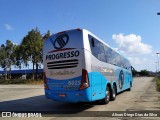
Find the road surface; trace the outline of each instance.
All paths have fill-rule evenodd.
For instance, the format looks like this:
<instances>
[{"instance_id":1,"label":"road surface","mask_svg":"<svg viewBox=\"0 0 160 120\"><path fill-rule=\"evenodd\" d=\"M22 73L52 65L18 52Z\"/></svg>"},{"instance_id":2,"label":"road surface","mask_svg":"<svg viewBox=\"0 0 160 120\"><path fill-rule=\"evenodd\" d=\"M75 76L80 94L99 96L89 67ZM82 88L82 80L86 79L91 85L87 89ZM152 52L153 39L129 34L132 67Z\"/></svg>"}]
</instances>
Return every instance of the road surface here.
<instances>
[{"instance_id":1,"label":"road surface","mask_svg":"<svg viewBox=\"0 0 160 120\"><path fill-rule=\"evenodd\" d=\"M152 77L136 77L138 78L134 78L133 86L131 91L126 91L117 95L116 100L114 101L109 102L109 104L105 105L101 105L95 102L95 103L88 104L88 103L81 105L83 104L75 104L59 102L56 102L45 98L44 94L43 85L0 85L0 111L76 111L75 114L78 113L76 112L81 113L83 111L92 111L94 112L87 113L89 117L96 113L93 111L136 111L136 110L140 111L147 110L160 110L160 93L156 91L155 86L155 82ZM60 118L62 117L58 117L54 118L47 118L50 119L66 119L70 120L72 118L68 117L66 117ZM118 118L110 118L111 120L114 119L125 119L123 120L127 119L122 117ZM98 119L93 117L91 117L86 119ZM134 119L139 120L139 118L131 118ZM78 116L77 120L80 119Z\"/></svg>"}]
</instances>

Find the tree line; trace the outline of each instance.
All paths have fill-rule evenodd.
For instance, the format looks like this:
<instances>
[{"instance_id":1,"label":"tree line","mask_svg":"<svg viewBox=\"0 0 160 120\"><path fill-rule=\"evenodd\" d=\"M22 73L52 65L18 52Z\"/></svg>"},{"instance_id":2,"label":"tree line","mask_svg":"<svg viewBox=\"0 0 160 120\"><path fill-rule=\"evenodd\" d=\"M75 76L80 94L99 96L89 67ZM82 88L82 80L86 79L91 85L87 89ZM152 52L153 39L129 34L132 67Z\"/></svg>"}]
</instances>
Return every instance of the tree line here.
<instances>
[{"instance_id":1,"label":"tree line","mask_svg":"<svg viewBox=\"0 0 160 120\"><path fill-rule=\"evenodd\" d=\"M150 76L154 76L156 74L152 73L152 75L151 74L149 71L144 69L145 70L138 71L134 69L132 72L133 76Z\"/></svg>"},{"instance_id":2,"label":"tree line","mask_svg":"<svg viewBox=\"0 0 160 120\"><path fill-rule=\"evenodd\" d=\"M6 43L0 45L0 65L4 70L5 73L4 76L5 79L11 79L11 67L12 65L16 65L20 70L22 66L22 65L29 66L28 61L32 61L33 65L32 79L34 79L34 77L37 81L38 77L38 66L43 62L42 59L43 58L42 53L42 49L44 40L48 38L50 35L50 31L48 30L45 34L41 34L39 29L37 28L36 28L29 31L26 36L24 36L19 46L15 44L10 40L6 40ZM36 75L34 75L34 71L35 67L33 66L36 66ZM9 72L6 71L8 70Z\"/></svg>"},{"instance_id":3,"label":"tree line","mask_svg":"<svg viewBox=\"0 0 160 120\"><path fill-rule=\"evenodd\" d=\"M24 36L19 46L15 44L10 40L6 40L6 43L0 45L0 68L1 66L4 70L5 74L4 73L4 78L7 79L11 79L11 66L14 65L16 65L20 70L22 67L22 65L29 66L28 61L32 61L33 64L32 69L33 70L32 75L32 79L36 78L37 81L38 77L38 66L43 63L42 58L43 58L42 53L42 49L44 40L48 38L51 35L49 29L45 34L41 34L39 29L37 28L36 28L29 31L26 36ZM142 70L139 72L135 70L133 70L133 76L139 75L142 76L148 76L149 74L150 73L146 70ZM34 75L35 65L36 67L36 75ZM9 72L6 71L8 70ZM8 75L8 78L7 77Z\"/></svg>"}]
</instances>

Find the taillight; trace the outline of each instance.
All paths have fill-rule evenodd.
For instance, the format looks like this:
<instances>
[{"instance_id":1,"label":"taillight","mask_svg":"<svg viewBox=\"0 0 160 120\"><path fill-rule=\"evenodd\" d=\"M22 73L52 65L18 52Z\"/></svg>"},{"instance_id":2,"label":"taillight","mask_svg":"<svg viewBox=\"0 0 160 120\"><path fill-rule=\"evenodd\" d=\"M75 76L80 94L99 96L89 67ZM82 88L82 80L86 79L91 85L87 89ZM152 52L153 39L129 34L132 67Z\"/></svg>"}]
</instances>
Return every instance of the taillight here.
<instances>
[{"instance_id":1,"label":"taillight","mask_svg":"<svg viewBox=\"0 0 160 120\"><path fill-rule=\"evenodd\" d=\"M44 87L45 89L49 89L47 84L46 77L46 73L44 71L43 75L44 73Z\"/></svg>"},{"instance_id":2,"label":"taillight","mask_svg":"<svg viewBox=\"0 0 160 120\"><path fill-rule=\"evenodd\" d=\"M83 69L82 70L82 79L81 84L79 90L81 90L85 89L89 87L89 83L88 74L87 70Z\"/></svg>"},{"instance_id":3,"label":"taillight","mask_svg":"<svg viewBox=\"0 0 160 120\"><path fill-rule=\"evenodd\" d=\"M77 29L78 31L82 31L82 29L78 28Z\"/></svg>"},{"instance_id":4,"label":"taillight","mask_svg":"<svg viewBox=\"0 0 160 120\"><path fill-rule=\"evenodd\" d=\"M63 34L67 32L65 31L61 31L61 32L56 33L58 34Z\"/></svg>"}]
</instances>

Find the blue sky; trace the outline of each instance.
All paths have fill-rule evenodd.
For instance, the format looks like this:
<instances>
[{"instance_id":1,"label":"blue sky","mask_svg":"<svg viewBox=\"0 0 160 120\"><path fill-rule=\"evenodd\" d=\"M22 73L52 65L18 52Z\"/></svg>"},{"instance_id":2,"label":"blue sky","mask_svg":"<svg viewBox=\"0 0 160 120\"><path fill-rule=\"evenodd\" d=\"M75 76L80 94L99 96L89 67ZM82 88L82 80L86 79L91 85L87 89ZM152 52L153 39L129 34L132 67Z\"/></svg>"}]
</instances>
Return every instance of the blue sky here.
<instances>
[{"instance_id":1,"label":"blue sky","mask_svg":"<svg viewBox=\"0 0 160 120\"><path fill-rule=\"evenodd\" d=\"M156 69L156 60L157 62L156 52L160 52L160 17L155 14L160 11L160 0L96 0L11 0L0 0L0 44L3 44L8 39L13 41L14 43L19 44L28 31L38 26L42 34L49 30L53 33L65 30L76 28L84 28L90 31L106 42L111 46L129 58L134 67L138 70L145 69L155 71Z\"/></svg>"}]
</instances>

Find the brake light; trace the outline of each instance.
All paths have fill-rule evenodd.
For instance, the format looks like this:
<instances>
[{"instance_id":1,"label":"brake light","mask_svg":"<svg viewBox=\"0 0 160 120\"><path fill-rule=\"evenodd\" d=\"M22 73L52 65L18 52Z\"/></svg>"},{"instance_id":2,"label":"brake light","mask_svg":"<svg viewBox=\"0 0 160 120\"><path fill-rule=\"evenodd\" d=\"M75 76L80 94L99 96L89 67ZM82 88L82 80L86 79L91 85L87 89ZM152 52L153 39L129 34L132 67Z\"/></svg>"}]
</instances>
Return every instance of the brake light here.
<instances>
[{"instance_id":1,"label":"brake light","mask_svg":"<svg viewBox=\"0 0 160 120\"><path fill-rule=\"evenodd\" d=\"M79 90L81 90L85 89L89 87L89 83L88 74L87 70L83 69L82 70L82 79L81 84Z\"/></svg>"},{"instance_id":2,"label":"brake light","mask_svg":"<svg viewBox=\"0 0 160 120\"><path fill-rule=\"evenodd\" d=\"M46 73L44 71L43 75L44 73L44 87L45 89L49 89L47 84L46 77Z\"/></svg>"},{"instance_id":3,"label":"brake light","mask_svg":"<svg viewBox=\"0 0 160 120\"><path fill-rule=\"evenodd\" d=\"M65 31L60 31L62 32L58 32L58 34L63 34L67 32Z\"/></svg>"},{"instance_id":4,"label":"brake light","mask_svg":"<svg viewBox=\"0 0 160 120\"><path fill-rule=\"evenodd\" d=\"M62 35L60 34L65 34L68 30L63 31L56 33L59 34ZM78 31L82 31L83 30L79 28L75 29Z\"/></svg>"},{"instance_id":5,"label":"brake light","mask_svg":"<svg viewBox=\"0 0 160 120\"><path fill-rule=\"evenodd\" d=\"M82 29L78 28L77 29L78 31L82 31Z\"/></svg>"}]
</instances>

